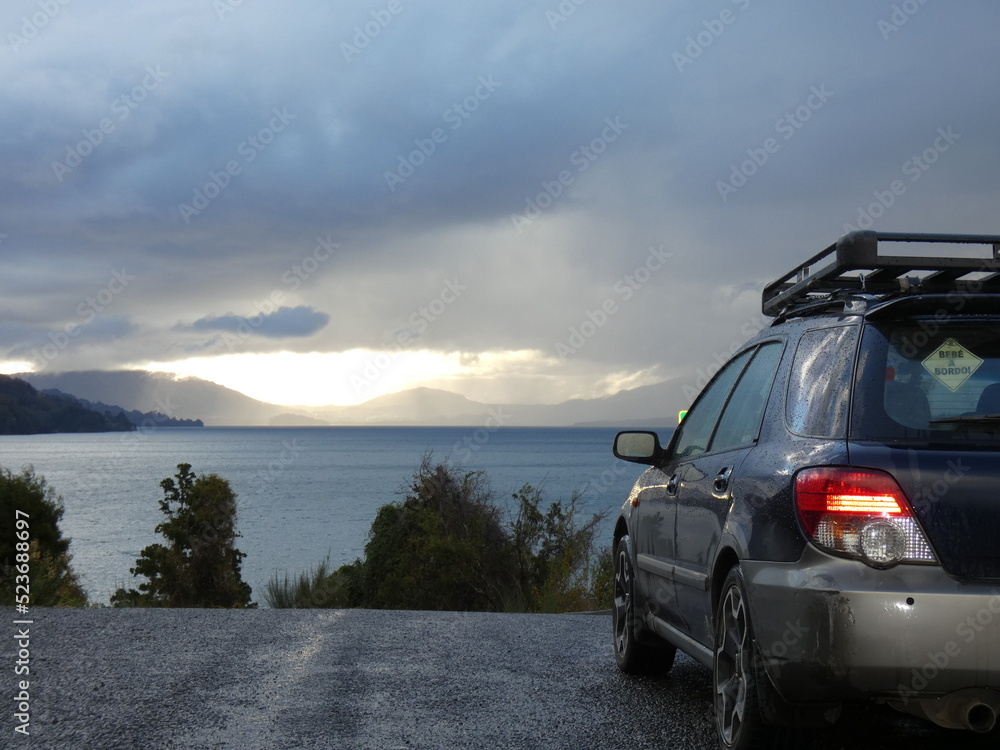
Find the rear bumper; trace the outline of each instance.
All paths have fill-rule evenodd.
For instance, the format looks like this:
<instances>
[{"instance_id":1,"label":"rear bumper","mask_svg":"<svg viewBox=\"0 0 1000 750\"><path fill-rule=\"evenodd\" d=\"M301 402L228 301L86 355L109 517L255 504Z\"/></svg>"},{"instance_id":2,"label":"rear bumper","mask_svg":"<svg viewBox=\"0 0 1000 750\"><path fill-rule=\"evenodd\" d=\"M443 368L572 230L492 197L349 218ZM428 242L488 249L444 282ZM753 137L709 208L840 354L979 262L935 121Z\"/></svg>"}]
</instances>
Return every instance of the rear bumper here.
<instances>
[{"instance_id":1,"label":"rear bumper","mask_svg":"<svg viewBox=\"0 0 1000 750\"><path fill-rule=\"evenodd\" d=\"M834 701L880 697L908 700L939 696L966 688L1000 688L1000 585L961 584L936 566L901 565L881 572L858 562L830 556L810 546L796 564L742 561L757 644L766 671L782 696L793 702Z\"/></svg>"}]
</instances>

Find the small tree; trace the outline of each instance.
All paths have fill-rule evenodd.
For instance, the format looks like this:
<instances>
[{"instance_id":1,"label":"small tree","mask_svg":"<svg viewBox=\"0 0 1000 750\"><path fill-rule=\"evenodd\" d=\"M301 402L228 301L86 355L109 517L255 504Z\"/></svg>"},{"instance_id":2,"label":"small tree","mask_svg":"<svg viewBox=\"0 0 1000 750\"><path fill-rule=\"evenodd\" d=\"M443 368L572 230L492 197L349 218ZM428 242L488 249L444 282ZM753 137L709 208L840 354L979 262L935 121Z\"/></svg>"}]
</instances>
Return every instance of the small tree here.
<instances>
[{"instance_id":1,"label":"small tree","mask_svg":"<svg viewBox=\"0 0 1000 750\"><path fill-rule=\"evenodd\" d=\"M131 573L148 579L135 589L118 589L111 598L113 606L129 606L231 608L251 606L251 587L241 579L241 563L246 554L234 547L235 539L240 536L236 531L236 496L226 480L215 474L196 476L190 471L190 464L180 463L175 481L169 477L161 482L165 497L158 503L167 520L157 525L155 531L164 537L167 544L154 544L144 548Z\"/></svg>"},{"instance_id":2,"label":"small tree","mask_svg":"<svg viewBox=\"0 0 1000 750\"><path fill-rule=\"evenodd\" d=\"M362 581L364 605L374 608L499 611L512 582L509 560L509 547L498 509L492 502L492 496L483 472L461 473L445 465L432 466L428 455L414 476L407 496L402 503L385 505L377 513L365 551Z\"/></svg>"},{"instance_id":3,"label":"small tree","mask_svg":"<svg viewBox=\"0 0 1000 750\"><path fill-rule=\"evenodd\" d=\"M59 525L64 513L62 501L47 484L44 478L35 475L33 470L29 468L16 475L5 469L0 469L0 516L4 530L0 540L0 598L5 604L14 602L17 574L15 568L19 554L27 554L30 605L35 606L86 606L87 599L71 566L69 552L70 540L62 536ZM15 512L21 510L20 518L26 520L26 529L16 529ZM27 533L28 540L18 537L18 531Z\"/></svg>"}]
</instances>

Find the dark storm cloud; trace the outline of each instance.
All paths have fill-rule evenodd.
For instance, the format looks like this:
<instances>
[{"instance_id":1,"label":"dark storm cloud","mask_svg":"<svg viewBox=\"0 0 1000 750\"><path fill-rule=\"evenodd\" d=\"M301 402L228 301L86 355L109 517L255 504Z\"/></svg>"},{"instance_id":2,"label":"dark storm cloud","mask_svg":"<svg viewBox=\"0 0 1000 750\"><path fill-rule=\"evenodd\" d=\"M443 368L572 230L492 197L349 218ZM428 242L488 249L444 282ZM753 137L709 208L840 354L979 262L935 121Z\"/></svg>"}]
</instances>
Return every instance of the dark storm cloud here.
<instances>
[{"instance_id":1,"label":"dark storm cloud","mask_svg":"<svg viewBox=\"0 0 1000 750\"><path fill-rule=\"evenodd\" d=\"M196 332L219 331L237 335L256 336L278 339L305 337L310 336L325 327L330 319L329 315L306 306L301 306L294 308L283 307L269 314L260 313L249 316L228 315L202 318L190 325L189 329Z\"/></svg>"},{"instance_id":2,"label":"dark storm cloud","mask_svg":"<svg viewBox=\"0 0 1000 750\"><path fill-rule=\"evenodd\" d=\"M536 349L550 356L610 299L617 309L562 367L641 369L672 359L650 341L650 322L680 317L692 323L670 330L672 346L701 361L729 343L756 313L755 288L826 245L852 224L919 231L995 232L1000 114L995 98L1000 11L992 3L764 3L757 0L586 2L296 2L268 5L190 0L166 4L32 2L9 2L0 28L0 293L8 315L0 329L0 359L36 347L77 318L76 309L122 268L136 278L101 315L127 316L130 326L103 356L111 366L199 349L185 320L228 331L236 321L218 310L261 312L260 301L301 312L265 318L287 337L257 331L244 346L254 351L319 347L331 351L385 346L415 316L426 323L420 345L445 351ZM673 256L626 300L616 290L661 245ZM433 321L420 315L450 278L470 289ZM87 358L82 342L60 355L68 367ZM318 237L337 249L316 254Z\"/></svg>"},{"instance_id":3,"label":"dark storm cloud","mask_svg":"<svg viewBox=\"0 0 1000 750\"><path fill-rule=\"evenodd\" d=\"M98 361L109 361L108 349L138 332L138 328L127 315L109 314L101 317L85 315L62 326L53 328L34 326L0 326L0 342L7 341L12 359L29 362L38 371L49 369L66 369L66 363L70 363L82 353L84 358L91 357L95 352L99 352ZM17 336L10 336L12 332Z\"/></svg>"}]
</instances>

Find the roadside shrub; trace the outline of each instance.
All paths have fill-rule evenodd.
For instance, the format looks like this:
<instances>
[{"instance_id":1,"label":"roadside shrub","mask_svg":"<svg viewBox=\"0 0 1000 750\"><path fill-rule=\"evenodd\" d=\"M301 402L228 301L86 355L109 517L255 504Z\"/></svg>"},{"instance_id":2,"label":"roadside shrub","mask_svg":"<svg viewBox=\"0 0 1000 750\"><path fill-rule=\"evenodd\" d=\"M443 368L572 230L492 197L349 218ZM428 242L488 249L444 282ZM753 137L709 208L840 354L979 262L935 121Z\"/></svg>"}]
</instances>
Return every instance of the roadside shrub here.
<instances>
[{"instance_id":1,"label":"roadside shrub","mask_svg":"<svg viewBox=\"0 0 1000 750\"><path fill-rule=\"evenodd\" d=\"M0 537L0 598L5 604L14 603L17 581L16 556L19 552L24 553L23 540L18 538L15 517L18 510L27 515L29 583L29 606L86 606L87 598L71 565L71 557L69 553L70 539L63 537L59 525L64 513L63 503L43 477L38 477L30 467L15 475L6 469L0 469L0 516L3 520L4 531Z\"/></svg>"},{"instance_id":2,"label":"roadside shrub","mask_svg":"<svg viewBox=\"0 0 1000 750\"><path fill-rule=\"evenodd\" d=\"M361 580L364 606L373 608L494 611L502 609L505 596L513 584L509 543L502 524L500 510L495 506L485 475L481 472L462 473L441 463L433 467L426 456L410 485L409 492L402 503L385 505L377 513L365 551Z\"/></svg>"},{"instance_id":3,"label":"roadside shrub","mask_svg":"<svg viewBox=\"0 0 1000 750\"><path fill-rule=\"evenodd\" d=\"M539 490L527 484L513 497L517 505L516 515L511 525L511 540L517 562L519 600L508 607L526 611L549 612L580 611L600 608L594 585L596 576L594 545L596 531L604 517L603 513L595 514L581 525L577 522L581 497L575 493L565 507L558 501L550 503L545 513L541 510L544 500Z\"/></svg>"},{"instance_id":4,"label":"roadside shrub","mask_svg":"<svg viewBox=\"0 0 1000 750\"><path fill-rule=\"evenodd\" d=\"M158 504L168 519L156 526L155 531L163 536L167 544L152 544L143 549L131 572L133 576L147 578L135 589L118 588L110 600L113 606L234 608L251 606L251 588L241 579L241 563L246 554L236 548L236 496L226 480L214 474L194 476L189 463L177 465L176 482L170 477L160 482L165 496Z\"/></svg>"},{"instance_id":5,"label":"roadside shrub","mask_svg":"<svg viewBox=\"0 0 1000 750\"><path fill-rule=\"evenodd\" d=\"M611 556L609 551L594 552L594 536L604 514L596 514L580 524L580 497L575 494L565 506L559 501L545 505L542 492L527 484L513 496L515 511L506 513L497 506L484 471L463 472L447 464L433 464L427 455L410 482L404 501L381 506L373 520L363 558L328 573L328 560L297 579L275 577L269 582L266 600L271 607L345 607L477 611L562 612L610 608L611 597Z\"/></svg>"}]
</instances>

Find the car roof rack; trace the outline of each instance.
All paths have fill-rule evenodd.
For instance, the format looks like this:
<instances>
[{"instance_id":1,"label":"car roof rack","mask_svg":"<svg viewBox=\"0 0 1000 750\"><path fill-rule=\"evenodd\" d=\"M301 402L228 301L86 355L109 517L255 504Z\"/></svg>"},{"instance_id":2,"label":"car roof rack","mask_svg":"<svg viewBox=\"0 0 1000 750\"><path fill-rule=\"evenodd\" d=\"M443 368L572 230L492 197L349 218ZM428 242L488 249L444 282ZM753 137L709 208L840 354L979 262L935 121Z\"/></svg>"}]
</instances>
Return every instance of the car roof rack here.
<instances>
[{"instance_id":1,"label":"car roof rack","mask_svg":"<svg viewBox=\"0 0 1000 750\"><path fill-rule=\"evenodd\" d=\"M765 287L762 296L762 312L769 317L788 317L827 309L839 300L858 294L882 297L902 293L1000 293L1000 235L918 234L854 231L845 235L824 250ZM992 258L902 256L879 254L878 242L905 242L992 245ZM966 275L985 271L989 276L975 279L963 279ZM931 272L922 277L917 272Z\"/></svg>"}]
</instances>

